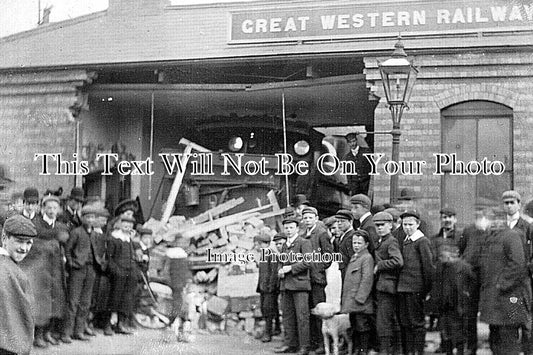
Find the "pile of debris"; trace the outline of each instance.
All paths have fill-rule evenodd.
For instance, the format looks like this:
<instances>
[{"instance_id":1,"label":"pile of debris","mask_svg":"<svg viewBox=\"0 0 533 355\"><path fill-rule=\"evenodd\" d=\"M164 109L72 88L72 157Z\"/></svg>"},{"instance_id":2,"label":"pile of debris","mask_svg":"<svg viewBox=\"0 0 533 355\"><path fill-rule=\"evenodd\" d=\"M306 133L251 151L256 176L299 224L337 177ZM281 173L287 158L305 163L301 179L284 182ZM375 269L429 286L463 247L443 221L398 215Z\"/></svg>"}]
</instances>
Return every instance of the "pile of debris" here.
<instances>
[{"instance_id":1,"label":"pile of debris","mask_svg":"<svg viewBox=\"0 0 533 355\"><path fill-rule=\"evenodd\" d=\"M188 318L192 320L191 329L206 329L211 332L221 331L229 333L233 331L245 331L251 334L257 326L255 320L260 317L259 296L256 292L258 273L257 261L259 257L254 245L254 237L258 235L267 235L271 237L276 233L276 226L281 227L281 217L285 211L279 207L273 190L267 193L269 204L233 214L227 213L244 202L243 198L232 199L189 219L182 216L171 216L167 223L151 219L143 227L152 229L154 241L157 245L150 252L151 259L150 263L149 278L169 285L168 254L169 248L181 247L187 254L188 266L191 284L187 286L183 298L189 303L195 303L194 307L188 306Z\"/></svg>"}]
</instances>

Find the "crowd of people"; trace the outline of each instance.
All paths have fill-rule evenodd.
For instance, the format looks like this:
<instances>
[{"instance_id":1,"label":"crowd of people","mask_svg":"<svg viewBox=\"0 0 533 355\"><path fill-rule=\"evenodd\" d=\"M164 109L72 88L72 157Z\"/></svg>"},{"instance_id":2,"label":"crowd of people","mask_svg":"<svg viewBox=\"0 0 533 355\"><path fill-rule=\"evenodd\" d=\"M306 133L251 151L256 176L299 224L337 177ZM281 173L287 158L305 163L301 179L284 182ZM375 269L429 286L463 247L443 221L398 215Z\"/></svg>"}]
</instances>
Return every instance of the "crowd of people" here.
<instances>
[{"instance_id":1,"label":"crowd of people","mask_svg":"<svg viewBox=\"0 0 533 355\"><path fill-rule=\"evenodd\" d=\"M478 348L477 321L488 323L490 331L489 344L494 355L533 354L531 335L531 291L533 226L528 222L533 216L521 215L521 195L515 191L503 191L500 206L479 209L472 224L463 229L458 228L456 211L449 207L440 210L440 230L431 234L427 215L414 208L416 202L411 202L412 190L404 189L401 195L409 201L399 206L384 205L372 206L370 198L365 193L351 196L351 210L341 209L333 216L320 220L316 209L300 195L296 206L284 216L283 231L271 238L261 235L256 237L257 248L271 248L273 253L319 253L323 254L340 253L342 260L339 264L342 286L341 299L327 301L340 304L340 313L349 314L354 354L366 354L373 351L383 354L424 354L426 330L439 330L441 339L439 352L450 354L475 354ZM270 342L277 330L276 325L279 317L278 298L280 294L285 334L282 347L272 349L277 353L320 354L326 352L321 331L321 319L311 312L320 302L326 302L327 271L331 264L331 258L323 258L324 262L281 262L284 257L266 259L259 263L259 281L257 289L261 296L261 309L266 325L262 342ZM533 201L524 208L527 213L533 214Z\"/></svg>"},{"instance_id":2,"label":"crowd of people","mask_svg":"<svg viewBox=\"0 0 533 355\"><path fill-rule=\"evenodd\" d=\"M135 305L143 288L142 273L146 272L149 259L147 251L151 243L151 231L139 226L135 217L138 207L136 200L126 200L118 204L112 217L99 199L87 201L81 188L75 187L64 201L54 191L47 191L41 198L36 188L26 188L22 194L14 194L9 208L2 216L2 247L0 251L0 262L6 265L2 272L2 300L0 304L0 316L7 321L0 324L0 354L28 354L33 346L41 348L79 341L86 342L96 335L95 328L100 328L105 335L131 334L135 324L133 317Z\"/></svg>"}]
</instances>

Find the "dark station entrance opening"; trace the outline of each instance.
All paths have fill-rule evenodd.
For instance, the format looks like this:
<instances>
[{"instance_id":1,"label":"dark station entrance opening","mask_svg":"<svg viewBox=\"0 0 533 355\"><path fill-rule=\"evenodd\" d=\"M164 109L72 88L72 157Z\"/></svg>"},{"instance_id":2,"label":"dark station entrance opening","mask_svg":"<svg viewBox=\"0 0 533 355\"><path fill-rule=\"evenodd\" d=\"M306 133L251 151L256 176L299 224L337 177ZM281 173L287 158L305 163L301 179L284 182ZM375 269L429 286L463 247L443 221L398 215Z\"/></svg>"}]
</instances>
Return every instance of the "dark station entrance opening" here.
<instances>
[{"instance_id":1,"label":"dark station entrance opening","mask_svg":"<svg viewBox=\"0 0 533 355\"><path fill-rule=\"evenodd\" d=\"M158 219L172 182L158 156L159 152L183 149L179 142L183 137L214 152L228 152L261 155L285 152L294 156L296 160L307 159L314 166L314 160L325 152L342 157L348 150L344 136L351 131L374 131L374 110L378 101L369 93L363 72L363 58L331 57L314 60L286 59L271 59L225 62L214 62L132 67L113 67L93 68L97 75L92 85L87 88L89 107L88 118L82 121L81 140L83 146L93 145L92 151L110 149L106 145L114 144L114 149L138 159L152 158L155 173L138 183L126 181L108 181L122 195L129 193L123 187L130 188L133 195L139 195L146 213ZM319 206L322 213L334 213L336 209L347 205L346 177L338 173L324 178L329 187L321 190L311 178L292 177L289 194L304 193ZM111 206L122 197L112 190L104 191L106 183L88 175L85 180L87 190L105 197ZM264 183L266 187L277 187L272 180L257 178L231 180L229 195L241 196L247 193L238 187ZM225 186L207 187L206 177L197 177L191 186L199 185L202 197ZM186 216L193 215L205 207L201 203L177 212ZM365 143L373 149L373 135L367 135ZM290 200L282 193L279 197L282 207ZM283 143L283 121L285 119L286 148ZM188 202L178 199L177 206L187 206ZM303 152L297 144L309 144Z\"/></svg>"}]
</instances>

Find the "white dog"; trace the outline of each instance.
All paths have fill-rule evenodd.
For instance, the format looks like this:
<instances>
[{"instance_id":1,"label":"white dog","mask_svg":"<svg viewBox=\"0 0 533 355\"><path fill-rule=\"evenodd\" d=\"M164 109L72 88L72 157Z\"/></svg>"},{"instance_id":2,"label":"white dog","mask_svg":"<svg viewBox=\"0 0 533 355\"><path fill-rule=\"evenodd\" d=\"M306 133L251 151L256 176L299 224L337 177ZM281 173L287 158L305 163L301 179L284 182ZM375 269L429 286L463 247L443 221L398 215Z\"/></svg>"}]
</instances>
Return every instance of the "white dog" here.
<instances>
[{"instance_id":1,"label":"white dog","mask_svg":"<svg viewBox=\"0 0 533 355\"><path fill-rule=\"evenodd\" d=\"M352 354L353 346L351 336L349 314L337 314L339 310L339 307L328 303L323 302L318 304L311 311L312 314L321 318L322 320L322 331L324 342L325 354L330 355L330 335L333 342L333 355L339 355L339 338L342 336L348 345L348 354Z\"/></svg>"}]
</instances>

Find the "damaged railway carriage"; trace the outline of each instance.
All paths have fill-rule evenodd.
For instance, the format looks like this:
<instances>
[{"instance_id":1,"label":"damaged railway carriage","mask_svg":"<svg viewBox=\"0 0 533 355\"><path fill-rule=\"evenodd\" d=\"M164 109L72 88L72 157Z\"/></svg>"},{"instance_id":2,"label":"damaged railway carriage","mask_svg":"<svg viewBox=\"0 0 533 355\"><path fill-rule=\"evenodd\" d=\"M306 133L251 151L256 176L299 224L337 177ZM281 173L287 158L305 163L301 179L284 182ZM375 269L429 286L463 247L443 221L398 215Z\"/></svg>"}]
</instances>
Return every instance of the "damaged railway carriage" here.
<instances>
[{"instance_id":1,"label":"damaged railway carriage","mask_svg":"<svg viewBox=\"0 0 533 355\"><path fill-rule=\"evenodd\" d=\"M349 190L346 184L346 177L332 170L335 158L339 159L347 148L343 137L326 137L306 123L289 118L284 125L282 117L270 116L258 117L216 116L208 119L198 120L184 133L184 137L208 149L210 153L199 153L189 159L183 185L176 201L175 214L191 217L217 205L232 197L243 197L245 202L233 210L237 212L257 207L269 190L274 190L280 206L285 207L296 194L305 194L312 205L316 206L322 216L334 214L338 209L349 205ZM167 195L171 188L174 175L167 174L163 182L163 196ZM179 151L165 148L161 153L170 155Z\"/></svg>"}]
</instances>

